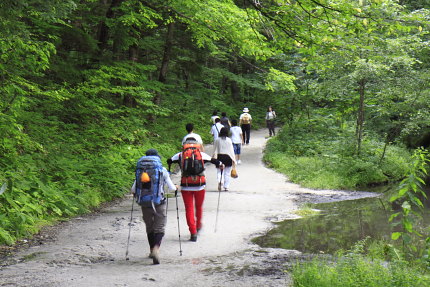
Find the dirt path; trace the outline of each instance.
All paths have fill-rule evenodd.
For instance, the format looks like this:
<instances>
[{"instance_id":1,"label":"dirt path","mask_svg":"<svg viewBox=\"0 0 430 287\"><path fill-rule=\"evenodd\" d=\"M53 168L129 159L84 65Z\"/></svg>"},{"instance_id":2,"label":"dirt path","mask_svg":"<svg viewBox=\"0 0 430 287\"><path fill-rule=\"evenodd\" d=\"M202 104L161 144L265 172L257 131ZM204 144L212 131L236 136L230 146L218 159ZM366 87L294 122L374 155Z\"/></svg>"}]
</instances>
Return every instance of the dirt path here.
<instances>
[{"instance_id":1,"label":"dirt path","mask_svg":"<svg viewBox=\"0 0 430 287\"><path fill-rule=\"evenodd\" d=\"M285 286L289 284L289 276L282 271L282 262L300 253L292 250L263 249L251 243L250 239L272 227L272 221L294 217L293 212L301 201L332 201L358 198L372 195L368 193L323 190L317 191L302 188L287 182L284 176L264 167L261 161L262 151L266 141L266 130L252 131L250 145L243 147L242 163L238 168L239 179L232 180L229 192L221 192L220 197L220 208L218 218L217 231L214 231L218 196L214 166L207 168L207 190L204 208L204 225L197 242L188 242L189 234L185 219L182 198L179 198L180 228L183 254L179 257L179 246L175 199L170 199L168 207L168 222L164 239L160 251L161 265L152 265L152 260L147 257L149 252L140 210L134 210L129 254L130 260L126 261L125 256L131 207L131 198L127 197L116 205L107 208L98 214L74 219L62 226L54 241L31 247L17 253L7 260L8 265L3 264L0 270L0 286L145 286ZM206 153L211 154L212 146L207 146ZM174 182L179 182L178 176L173 176Z\"/></svg>"}]
</instances>

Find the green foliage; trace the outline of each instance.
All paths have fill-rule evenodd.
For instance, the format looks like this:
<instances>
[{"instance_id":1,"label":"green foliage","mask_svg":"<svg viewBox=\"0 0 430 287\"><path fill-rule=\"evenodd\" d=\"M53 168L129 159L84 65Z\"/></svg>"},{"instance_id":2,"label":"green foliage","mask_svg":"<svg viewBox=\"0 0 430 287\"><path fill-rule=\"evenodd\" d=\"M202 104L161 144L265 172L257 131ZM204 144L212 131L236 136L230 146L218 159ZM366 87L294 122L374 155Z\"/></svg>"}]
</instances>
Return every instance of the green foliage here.
<instances>
[{"instance_id":1,"label":"green foliage","mask_svg":"<svg viewBox=\"0 0 430 287\"><path fill-rule=\"evenodd\" d=\"M323 259L316 259L311 262L298 264L293 269L293 286L310 287L310 286L321 287L331 287L340 286L344 287L353 286L361 286L366 287L373 286L377 287L382 286L417 286L427 286L430 282L430 278L429 274L424 274L420 269L414 268L401 261L388 263L388 265L382 261L378 260L371 260L363 256L357 255L339 258L334 262L327 261Z\"/></svg>"},{"instance_id":2,"label":"green foliage","mask_svg":"<svg viewBox=\"0 0 430 287\"><path fill-rule=\"evenodd\" d=\"M409 154L406 149L399 146L390 145L382 162L380 161L383 145L375 136L369 135L364 139L362 155L358 156L354 153L353 134L344 128L338 129L333 126L329 129L325 129L325 124L321 121L315 121L312 126L314 132L310 133L307 126L284 127L275 139L270 140L266 148L264 159L270 166L287 175L291 181L307 187L322 189L328 188L333 189L356 189L362 187L394 181L402 179L407 166ZM326 119L326 124L330 125L330 121Z\"/></svg>"},{"instance_id":3,"label":"green foliage","mask_svg":"<svg viewBox=\"0 0 430 287\"><path fill-rule=\"evenodd\" d=\"M254 129L263 126L266 107L273 104L280 120L286 122L288 129L268 144L266 157L297 181L316 187L353 187L399 179L404 173L406 151L397 143L403 139L412 145L417 142L416 136L428 127L430 103L428 99L428 77L427 10L407 11L392 1L333 1L325 4L310 0L266 3L260 6L257 1L98 1L17 0L0 2L0 135L0 182L9 182L6 191L0 195L0 243L12 244L15 239L34 233L44 224L86 212L100 203L122 195L131 184L135 161L149 148L156 147L165 159L177 151L187 123L191 121L206 143L211 141L209 119L213 110L225 111L230 118L237 118L245 105L252 110ZM360 158L353 154L353 120L357 111L357 81L364 77L368 81L366 102L366 133ZM297 170L305 170L308 175L294 174ZM317 108L321 108L317 117L312 114ZM418 9L419 4L407 4ZM162 69L166 78L161 80Z\"/></svg>"},{"instance_id":4,"label":"green foliage","mask_svg":"<svg viewBox=\"0 0 430 287\"><path fill-rule=\"evenodd\" d=\"M354 247L347 252L337 254L333 259L315 258L310 262L298 263L294 266L292 271L293 281L293 286L309 287L310 286L364 286L373 286L377 287L382 286L427 286L430 282L430 274L418 266L410 264L400 259L395 249L383 242L375 242L370 245L367 238L356 243ZM390 262L385 261L388 253L394 253L397 257L392 257Z\"/></svg>"},{"instance_id":5,"label":"green foliage","mask_svg":"<svg viewBox=\"0 0 430 287\"><path fill-rule=\"evenodd\" d=\"M400 225L403 229L392 233L392 239L396 240L400 238L402 239L404 247L411 252L410 256L414 257L415 254L419 254L423 261L430 267L429 252L429 234L425 235L418 228L416 221L422 216L419 211L424 208L423 201L427 196L423 188L425 184L424 180L428 173L428 163L430 162L429 151L422 149L417 149L411 158L411 162L405 177L400 184L397 193L393 195L390 199L391 202L397 202L401 203L401 211L393 214L390 218L390 222L394 221L396 218L395 225ZM424 239L417 243L413 241L413 236Z\"/></svg>"}]
</instances>

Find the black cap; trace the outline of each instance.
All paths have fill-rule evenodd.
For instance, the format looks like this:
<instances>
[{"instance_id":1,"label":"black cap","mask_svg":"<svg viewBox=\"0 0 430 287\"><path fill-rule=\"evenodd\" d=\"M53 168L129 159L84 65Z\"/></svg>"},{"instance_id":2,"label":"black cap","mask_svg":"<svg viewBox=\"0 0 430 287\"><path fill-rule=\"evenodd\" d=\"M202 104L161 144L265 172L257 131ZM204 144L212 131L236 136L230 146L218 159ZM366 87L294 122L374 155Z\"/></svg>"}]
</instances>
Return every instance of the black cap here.
<instances>
[{"instance_id":1,"label":"black cap","mask_svg":"<svg viewBox=\"0 0 430 287\"><path fill-rule=\"evenodd\" d=\"M150 149L148 150L147 150L145 154L147 155L145 156L159 156L157 157L161 158L156 149Z\"/></svg>"}]
</instances>

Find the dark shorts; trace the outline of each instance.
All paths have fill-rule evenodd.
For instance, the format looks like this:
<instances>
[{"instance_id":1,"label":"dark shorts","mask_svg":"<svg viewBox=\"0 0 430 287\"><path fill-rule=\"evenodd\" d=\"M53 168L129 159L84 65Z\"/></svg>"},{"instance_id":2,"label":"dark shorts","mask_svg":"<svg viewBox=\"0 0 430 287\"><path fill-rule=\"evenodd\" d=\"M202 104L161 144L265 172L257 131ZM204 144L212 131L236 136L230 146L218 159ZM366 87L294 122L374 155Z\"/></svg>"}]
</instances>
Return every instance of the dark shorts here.
<instances>
[{"instance_id":1,"label":"dark shorts","mask_svg":"<svg viewBox=\"0 0 430 287\"><path fill-rule=\"evenodd\" d=\"M231 158L226 154L218 154L217 159L221 161L224 165L228 167L231 166L232 166L233 162Z\"/></svg>"},{"instance_id":2,"label":"dark shorts","mask_svg":"<svg viewBox=\"0 0 430 287\"><path fill-rule=\"evenodd\" d=\"M241 144L233 144L234 152L234 154L240 155L241 153Z\"/></svg>"}]
</instances>

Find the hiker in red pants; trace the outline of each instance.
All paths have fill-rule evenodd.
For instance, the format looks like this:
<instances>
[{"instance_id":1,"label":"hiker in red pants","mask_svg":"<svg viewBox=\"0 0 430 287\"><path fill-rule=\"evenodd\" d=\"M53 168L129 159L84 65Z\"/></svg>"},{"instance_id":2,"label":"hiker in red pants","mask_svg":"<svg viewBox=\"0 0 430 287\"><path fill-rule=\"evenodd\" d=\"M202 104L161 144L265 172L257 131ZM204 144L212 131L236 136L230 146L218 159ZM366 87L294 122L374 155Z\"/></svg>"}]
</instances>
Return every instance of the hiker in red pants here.
<instances>
[{"instance_id":1,"label":"hiker in red pants","mask_svg":"<svg viewBox=\"0 0 430 287\"><path fill-rule=\"evenodd\" d=\"M202 228L203 206L205 195L205 191L206 179L204 173L204 166L206 162L210 162L216 165L216 167L223 168L222 162L214 158L205 153L200 151L200 145L195 141L187 140L183 147L183 151L176 154L167 161L169 168L172 163L179 163L181 170L181 190L186 212L186 218L190 233L191 234L190 241L197 242L197 233Z\"/></svg>"}]
</instances>

